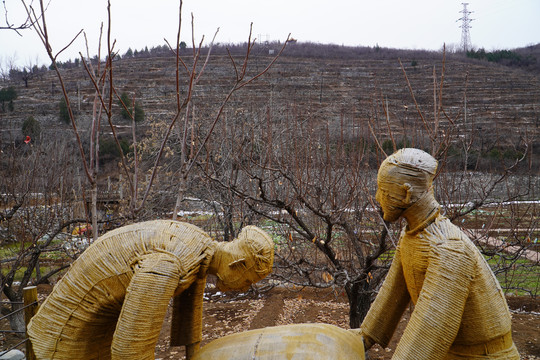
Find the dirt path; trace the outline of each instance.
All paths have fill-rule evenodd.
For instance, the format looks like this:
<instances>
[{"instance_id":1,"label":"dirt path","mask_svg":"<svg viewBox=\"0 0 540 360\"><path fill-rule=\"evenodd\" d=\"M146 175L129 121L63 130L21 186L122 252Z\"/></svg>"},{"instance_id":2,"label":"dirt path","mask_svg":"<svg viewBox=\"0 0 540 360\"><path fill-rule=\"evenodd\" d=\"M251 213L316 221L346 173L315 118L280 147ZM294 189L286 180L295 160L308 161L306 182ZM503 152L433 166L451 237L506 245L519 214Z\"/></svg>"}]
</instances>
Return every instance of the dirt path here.
<instances>
[{"instance_id":1,"label":"dirt path","mask_svg":"<svg viewBox=\"0 0 540 360\"><path fill-rule=\"evenodd\" d=\"M270 326L297 323L312 323L317 322L328 323L348 329L348 303L344 296L331 290L326 291L309 289L298 290L292 289L276 288L266 294L251 299L235 300L226 297L212 296L210 300L205 303L203 345L214 339L231 333ZM510 297L508 302L513 314L513 332L514 340L524 360L540 360L540 299L533 299L529 297ZM180 348L168 348L168 341L170 326L170 315L167 316L156 352L156 359L184 359L184 351ZM376 346L370 350L370 360L390 360L397 342L407 323L409 315L408 310L398 326L396 335L386 349Z\"/></svg>"},{"instance_id":2,"label":"dirt path","mask_svg":"<svg viewBox=\"0 0 540 360\"><path fill-rule=\"evenodd\" d=\"M204 318L203 345L214 339L233 333L270 326L297 323L327 323L348 329L348 303L344 295L330 289L324 291L311 289L275 288L269 292L240 300L215 294L209 294L204 305ZM512 310L513 338L524 360L540 360L540 298L516 297L507 297L509 306ZM156 359L162 360L169 359L184 359L184 350L180 347L169 348L171 317L169 312L165 319L159 341L155 351ZM406 325L411 311L407 311L399 324L396 335L386 349L376 346L370 350L370 360L389 360ZM21 341L20 337L10 334L0 334L0 350L5 349ZM1 320L0 328L5 329L9 326L6 320Z\"/></svg>"}]
</instances>

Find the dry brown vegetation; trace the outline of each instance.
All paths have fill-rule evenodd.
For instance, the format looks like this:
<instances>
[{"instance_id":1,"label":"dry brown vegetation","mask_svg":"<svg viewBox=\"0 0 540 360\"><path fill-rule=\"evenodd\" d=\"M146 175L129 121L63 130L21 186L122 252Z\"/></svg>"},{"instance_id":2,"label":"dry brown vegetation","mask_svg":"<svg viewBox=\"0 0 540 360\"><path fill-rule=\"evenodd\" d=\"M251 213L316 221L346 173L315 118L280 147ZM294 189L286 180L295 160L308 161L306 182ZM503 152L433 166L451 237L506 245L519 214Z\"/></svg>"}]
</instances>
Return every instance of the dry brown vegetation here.
<instances>
[{"instance_id":1,"label":"dry brown vegetation","mask_svg":"<svg viewBox=\"0 0 540 360\"><path fill-rule=\"evenodd\" d=\"M277 248L276 270L268 285L282 282L343 290L349 301L349 324L357 326L384 276L397 238L398 226L388 228L380 219L373 199L375 172L385 154L405 145L423 148L437 157L441 165L436 192L450 218L464 227L505 282L507 292L538 295L538 261L522 261L525 251L538 251L540 144L540 80L537 73L465 58L459 54L374 48L354 48L290 42L276 63L268 51L283 49L283 43L216 46L206 63L207 48L172 50L167 46L130 56L108 51L107 61L84 59L58 65L58 72L36 69L32 76L4 78L0 86L14 86L18 95L13 110L0 114L0 165L4 174L0 187L1 243L12 246L3 264L2 287L7 295L17 273L30 266L23 278L27 283L55 282L58 268L65 267L81 249L66 249L53 240L67 224L90 221L90 213L97 216L99 232L144 218L173 217L184 209L183 220L194 222L217 237L228 240L245 224L254 222L272 232ZM136 123L122 118L119 93L126 94L144 109L146 120ZM21 124L31 116L40 124L41 132L26 145ZM59 120L59 103L64 96L69 98L71 127ZM100 207L91 211L89 189L98 194ZM89 176L79 149L88 149L83 158L92 164ZM144 191L146 201L138 201Z\"/></svg>"}]
</instances>

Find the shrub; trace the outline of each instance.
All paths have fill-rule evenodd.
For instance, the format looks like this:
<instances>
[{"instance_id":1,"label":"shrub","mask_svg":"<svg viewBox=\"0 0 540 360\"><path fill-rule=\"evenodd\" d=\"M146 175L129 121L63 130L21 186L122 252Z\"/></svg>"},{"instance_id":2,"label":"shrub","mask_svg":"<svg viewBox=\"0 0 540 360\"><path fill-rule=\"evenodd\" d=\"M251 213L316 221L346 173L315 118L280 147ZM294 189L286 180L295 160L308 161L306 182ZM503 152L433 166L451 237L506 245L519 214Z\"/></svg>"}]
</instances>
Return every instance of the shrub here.
<instances>
[{"instance_id":1,"label":"shrub","mask_svg":"<svg viewBox=\"0 0 540 360\"><path fill-rule=\"evenodd\" d=\"M384 152L389 155L393 153L394 151L394 144L392 140L388 139L384 141L383 140L382 147ZM396 143L396 150L398 150L404 148L411 147L412 145L411 141L405 136L401 139L401 140Z\"/></svg>"},{"instance_id":2,"label":"shrub","mask_svg":"<svg viewBox=\"0 0 540 360\"><path fill-rule=\"evenodd\" d=\"M39 138L40 132L41 134L41 128L39 122L32 116L30 116L23 122L22 126L22 130L23 136L30 136L30 137L35 139Z\"/></svg>"},{"instance_id":3,"label":"shrub","mask_svg":"<svg viewBox=\"0 0 540 360\"><path fill-rule=\"evenodd\" d=\"M501 158L502 156L501 150L497 148L493 148L486 154L487 156L488 157L494 160L497 160Z\"/></svg>"},{"instance_id":4,"label":"shrub","mask_svg":"<svg viewBox=\"0 0 540 360\"><path fill-rule=\"evenodd\" d=\"M412 142L405 136L396 144L396 148L398 149L407 148L412 146Z\"/></svg>"},{"instance_id":5,"label":"shrub","mask_svg":"<svg viewBox=\"0 0 540 360\"><path fill-rule=\"evenodd\" d=\"M519 54L513 51L509 50L497 50L490 52L486 52L483 48L476 51L472 50L467 52L467 57L472 58L485 60L510 66L525 67L533 65L536 63L536 58L533 56L529 56L523 57Z\"/></svg>"},{"instance_id":6,"label":"shrub","mask_svg":"<svg viewBox=\"0 0 540 360\"><path fill-rule=\"evenodd\" d=\"M130 112L131 112L133 108L133 104L131 99L128 94L124 92L121 95L121 101L118 102L121 110L121 114L122 118L126 120L130 120L131 118ZM137 102L135 102L134 111L134 118L135 122L141 122L144 120L145 114L143 109L141 105ZM129 112L125 109L128 108ZM125 107L122 105L122 101Z\"/></svg>"},{"instance_id":7,"label":"shrub","mask_svg":"<svg viewBox=\"0 0 540 360\"><path fill-rule=\"evenodd\" d=\"M5 104L8 103L8 108L11 112L12 111L14 110L13 99L14 101L17 97L17 93L14 87L10 85L10 87L0 89L0 101L2 104L2 112L6 112Z\"/></svg>"},{"instance_id":8,"label":"shrub","mask_svg":"<svg viewBox=\"0 0 540 360\"><path fill-rule=\"evenodd\" d=\"M69 124L71 120L70 117L66 101L64 97L62 97L59 103L59 117L60 121L65 122L63 123Z\"/></svg>"},{"instance_id":9,"label":"shrub","mask_svg":"<svg viewBox=\"0 0 540 360\"><path fill-rule=\"evenodd\" d=\"M101 139L99 147L99 153L102 160L104 161L120 157L120 153L117 145L114 139ZM120 139L119 142L123 153L126 154L130 151L130 146L128 141L124 139Z\"/></svg>"},{"instance_id":10,"label":"shrub","mask_svg":"<svg viewBox=\"0 0 540 360\"><path fill-rule=\"evenodd\" d=\"M509 149L504 150L503 154L503 158L513 160L521 159L520 158L524 156L523 152L519 151L518 150L509 148Z\"/></svg>"},{"instance_id":11,"label":"shrub","mask_svg":"<svg viewBox=\"0 0 540 360\"><path fill-rule=\"evenodd\" d=\"M388 155L393 153L394 148L392 140L388 139L382 143L382 145L383 151Z\"/></svg>"}]
</instances>

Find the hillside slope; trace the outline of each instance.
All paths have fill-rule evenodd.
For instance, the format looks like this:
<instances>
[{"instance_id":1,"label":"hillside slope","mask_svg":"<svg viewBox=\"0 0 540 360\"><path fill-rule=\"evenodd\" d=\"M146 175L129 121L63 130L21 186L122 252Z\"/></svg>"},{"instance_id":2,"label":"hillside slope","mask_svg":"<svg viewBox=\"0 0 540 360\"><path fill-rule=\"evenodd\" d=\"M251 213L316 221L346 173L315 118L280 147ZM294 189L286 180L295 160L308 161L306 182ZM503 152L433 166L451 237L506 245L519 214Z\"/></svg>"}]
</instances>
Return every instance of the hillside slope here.
<instances>
[{"instance_id":1,"label":"hillside slope","mask_svg":"<svg viewBox=\"0 0 540 360\"><path fill-rule=\"evenodd\" d=\"M369 136L368 121L380 126L379 133L388 135L385 115L381 113L381 103L387 103L391 130L395 138L406 136L413 139L424 127L415 105L399 61L403 64L415 98L427 122L434 122L434 73L439 85L443 78L443 108L445 115L440 116L439 132L453 123L458 132L473 131L488 139L486 146L514 147L521 137L535 142L534 148L540 148L540 78L535 74L490 63L451 56L443 63L442 54L428 53L424 56L415 53L395 51L385 57L362 54L348 59L291 56L285 53L267 74L237 94L226 108L231 116L247 116L268 107L276 114L296 109L317 123L335 127L346 118L355 120L350 123L364 128L361 132ZM141 101L149 122L170 119L175 112L175 58L165 57L123 59L115 62L114 77L117 91L127 92ZM43 138L49 139L71 131L70 126L58 122L58 105L61 95L55 72L48 71L28 81L28 88L22 83L0 83L1 87L14 85L19 96L15 103L15 111L2 114L0 125L3 141L22 138L21 125L28 116L34 116L41 124ZM225 95L234 83L234 70L227 55L213 55L197 88L193 99L198 119L212 119ZM87 128L91 117L94 97L93 85L82 67L62 71L81 129ZM272 58L267 55L252 55L249 72L261 71ZM115 115L114 122L122 124L120 117ZM444 64L444 78L440 77Z\"/></svg>"}]
</instances>

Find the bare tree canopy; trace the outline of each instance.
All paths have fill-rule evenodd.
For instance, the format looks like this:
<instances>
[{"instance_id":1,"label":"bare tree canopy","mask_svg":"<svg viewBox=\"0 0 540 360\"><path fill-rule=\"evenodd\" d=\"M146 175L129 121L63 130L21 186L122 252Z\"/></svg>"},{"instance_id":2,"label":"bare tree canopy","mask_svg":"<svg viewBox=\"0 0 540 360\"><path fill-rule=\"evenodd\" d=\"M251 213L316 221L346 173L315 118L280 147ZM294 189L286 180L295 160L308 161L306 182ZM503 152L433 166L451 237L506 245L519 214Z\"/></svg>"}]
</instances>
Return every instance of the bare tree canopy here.
<instances>
[{"instance_id":1,"label":"bare tree canopy","mask_svg":"<svg viewBox=\"0 0 540 360\"><path fill-rule=\"evenodd\" d=\"M35 22L35 21L39 20L39 17L33 17L30 13L24 12L27 15L21 19L17 19L15 20L11 18L10 9L6 3L6 0L2 0L3 10L3 22L0 26L0 30L9 30L13 31L22 36L21 31L32 28ZM22 0L19 5L22 7L26 7L25 2ZM33 2L32 0L29 4L31 6ZM13 2L9 5L14 6Z\"/></svg>"}]
</instances>

